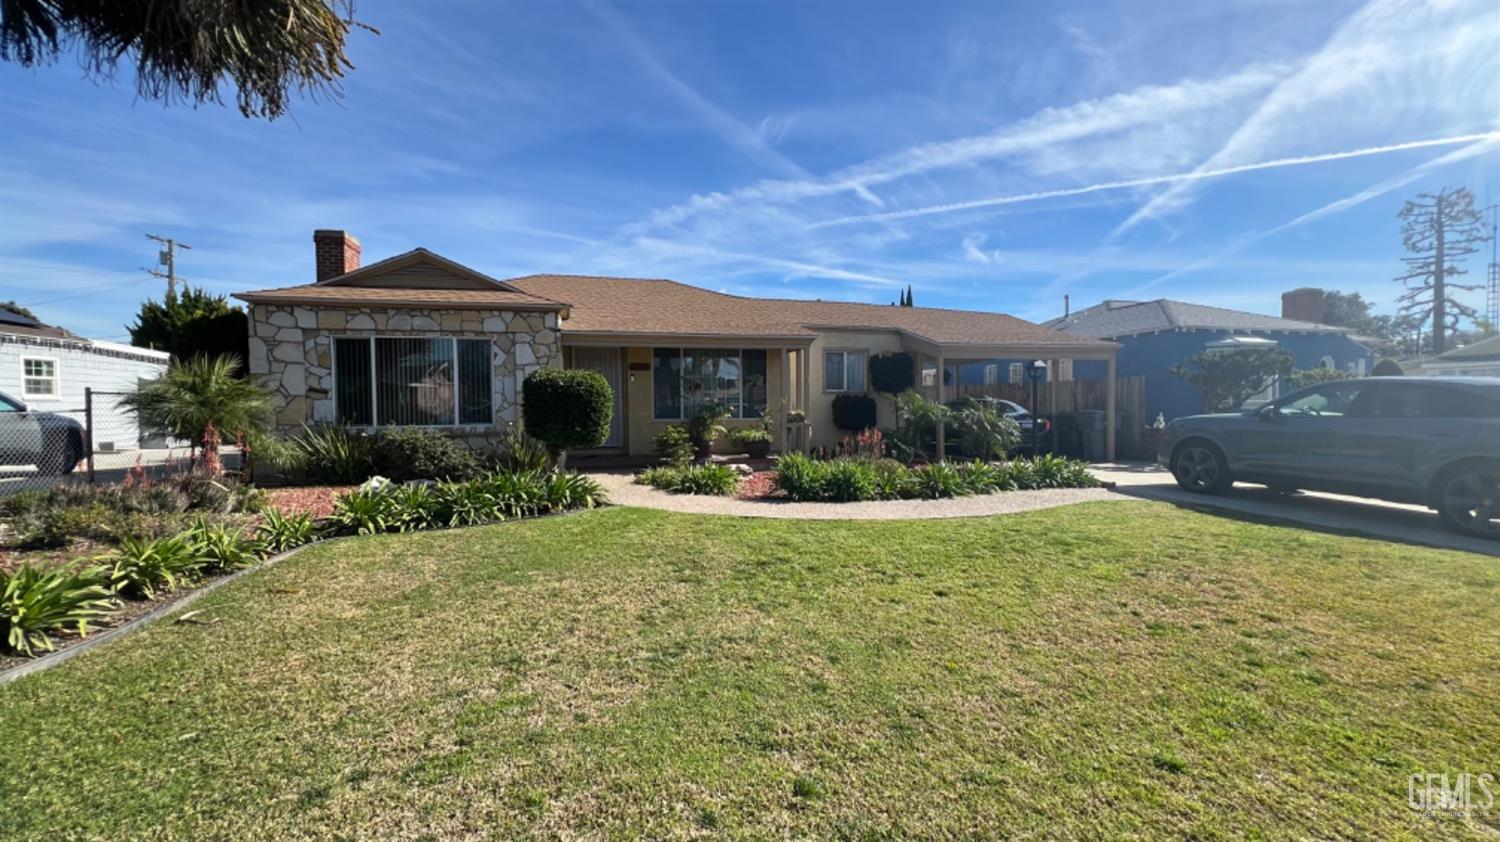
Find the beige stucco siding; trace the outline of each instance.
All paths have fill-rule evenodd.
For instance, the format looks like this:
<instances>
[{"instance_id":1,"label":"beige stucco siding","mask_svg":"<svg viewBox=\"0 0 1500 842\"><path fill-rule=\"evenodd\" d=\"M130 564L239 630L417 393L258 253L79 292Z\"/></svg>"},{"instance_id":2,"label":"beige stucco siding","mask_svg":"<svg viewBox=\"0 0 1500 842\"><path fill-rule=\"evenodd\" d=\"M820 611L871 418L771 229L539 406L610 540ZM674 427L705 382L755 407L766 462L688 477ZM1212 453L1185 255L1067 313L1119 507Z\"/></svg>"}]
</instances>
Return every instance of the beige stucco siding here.
<instances>
[{"instance_id":1,"label":"beige stucco siding","mask_svg":"<svg viewBox=\"0 0 1500 842\"><path fill-rule=\"evenodd\" d=\"M808 418L813 427L812 440L813 447L830 447L850 433L834 428L832 409L833 398L840 393L825 391L824 360L826 351L865 351L870 358L881 353L904 351L901 336L891 331L873 331L867 332L828 330L818 334L811 347L810 395ZM883 429L893 428L895 424L894 400L889 396L880 395L867 388L866 392L876 399L878 411L878 426ZM868 371L866 381L868 387Z\"/></svg>"}]
</instances>

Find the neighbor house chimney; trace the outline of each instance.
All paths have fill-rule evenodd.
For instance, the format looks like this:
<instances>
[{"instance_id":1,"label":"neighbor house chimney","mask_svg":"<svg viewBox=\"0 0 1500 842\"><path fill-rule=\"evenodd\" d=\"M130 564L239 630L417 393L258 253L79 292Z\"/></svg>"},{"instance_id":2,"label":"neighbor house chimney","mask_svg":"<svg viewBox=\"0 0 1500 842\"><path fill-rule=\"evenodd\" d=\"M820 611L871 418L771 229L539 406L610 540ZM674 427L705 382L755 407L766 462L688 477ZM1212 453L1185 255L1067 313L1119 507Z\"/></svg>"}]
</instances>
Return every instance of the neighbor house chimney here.
<instances>
[{"instance_id":1,"label":"neighbor house chimney","mask_svg":"<svg viewBox=\"0 0 1500 842\"><path fill-rule=\"evenodd\" d=\"M1317 288L1299 288L1282 294L1282 318L1315 323L1322 323L1324 319L1324 290Z\"/></svg>"},{"instance_id":2,"label":"neighbor house chimney","mask_svg":"<svg viewBox=\"0 0 1500 842\"><path fill-rule=\"evenodd\" d=\"M320 283L329 279L337 277L360 268L361 256L361 247L359 242L354 236L343 230L320 229L314 231L313 237L315 245L316 271L316 281Z\"/></svg>"}]
</instances>

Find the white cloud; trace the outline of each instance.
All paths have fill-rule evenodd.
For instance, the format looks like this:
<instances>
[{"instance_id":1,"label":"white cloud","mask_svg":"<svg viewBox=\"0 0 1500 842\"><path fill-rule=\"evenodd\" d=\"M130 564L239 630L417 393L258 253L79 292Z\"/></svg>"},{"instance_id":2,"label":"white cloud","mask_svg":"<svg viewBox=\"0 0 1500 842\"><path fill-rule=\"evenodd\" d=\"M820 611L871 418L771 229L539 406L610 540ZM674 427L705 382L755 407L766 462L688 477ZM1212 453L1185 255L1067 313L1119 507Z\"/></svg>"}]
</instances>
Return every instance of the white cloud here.
<instances>
[{"instance_id":1,"label":"white cloud","mask_svg":"<svg viewBox=\"0 0 1500 842\"><path fill-rule=\"evenodd\" d=\"M1494 117L1494 90L1482 93L1486 78L1492 86L1497 66L1496 38L1500 36L1494 5L1478 3L1390 2L1375 0L1349 17L1317 52L1274 86L1256 108L1199 168L1202 172L1220 170L1333 136L1346 138L1397 129L1409 134L1413 125L1454 127L1454 121L1471 117L1476 103L1487 102ZM1193 201L1194 179L1181 179L1153 197L1110 232L1114 238L1145 220L1163 218L1188 206ZM1483 98L1469 99L1467 90Z\"/></svg>"},{"instance_id":2,"label":"white cloud","mask_svg":"<svg viewBox=\"0 0 1500 842\"><path fill-rule=\"evenodd\" d=\"M999 261L1000 257L999 250L986 251L982 248L988 239L987 235L975 232L965 236L961 243L962 251L967 261L983 264L991 264Z\"/></svg>"}]
</instances>

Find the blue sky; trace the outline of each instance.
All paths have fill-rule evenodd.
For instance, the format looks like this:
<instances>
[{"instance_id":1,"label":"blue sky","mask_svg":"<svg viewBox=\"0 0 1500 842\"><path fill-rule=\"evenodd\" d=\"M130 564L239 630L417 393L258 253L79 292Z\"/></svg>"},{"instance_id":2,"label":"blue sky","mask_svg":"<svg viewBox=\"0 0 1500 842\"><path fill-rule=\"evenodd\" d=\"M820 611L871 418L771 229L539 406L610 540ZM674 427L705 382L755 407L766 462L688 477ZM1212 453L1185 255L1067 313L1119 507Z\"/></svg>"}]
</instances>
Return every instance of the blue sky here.
<instances>
[{"instance_id":1,"label":"blue sky","mask_svg":"<svg viewBox=\"0 0 1500 842\"><path fill-rule=\"evenodd\" d=\"M1361 293L1388 309L1399 291L1399 205L1420 190L1468 184L1487 202L1500 200L1500 3L813 3L401 2L362 0L358 13L382 34L356 33L342 100L297 102L290 117L271 123L243 119L233 108L168 106L136 99L130 74L103 85L84 80L74 57L38 71L0 64L0 296L31 304L43 318L97 338L120 338L141 299L162 289L138 270L156 259L147 231L190 242L179 269L191 282L224 292L311 281L313 228L346 228L362 238L367 262L422 245L498 277L545 271L665 277L741 294L891 302L910 283L920 304L1002 311L1037 320L1108 297L1167 297L1275 313L1281 291L1308 284ZM1487 253L1466 264L1481 278Z\"/></svg>"}]
</instances>

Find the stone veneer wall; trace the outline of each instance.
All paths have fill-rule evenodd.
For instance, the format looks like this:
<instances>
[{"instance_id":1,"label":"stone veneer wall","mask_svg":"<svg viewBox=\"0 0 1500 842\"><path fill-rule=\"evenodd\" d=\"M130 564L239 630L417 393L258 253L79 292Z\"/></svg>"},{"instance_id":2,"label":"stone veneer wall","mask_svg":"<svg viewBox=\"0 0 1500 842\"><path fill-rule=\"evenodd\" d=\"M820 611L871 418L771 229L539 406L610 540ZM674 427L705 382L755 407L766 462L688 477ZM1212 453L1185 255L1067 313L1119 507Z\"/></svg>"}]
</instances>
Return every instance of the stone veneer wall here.
<instances>
[{"instance_id":1,"label":"stone veneer wall","mask_svg":"<svg viewBox=\"0 0 1500 842\"><path fill-rule=\"evenodd\" d=\"M248 363L251 374L261 377L274 391L278 428L294 431L304 423L335 422L332 363L334 337L383 336L440 336L463 338L488 338L492 340L494 425L465 425L441 428L470 439L483 439L499 426L519 420L518 407L521 381L534 370L562 364L557 313L482 310L339 308L257 304L252 307Z\"/></svg>"}]
</instances>

